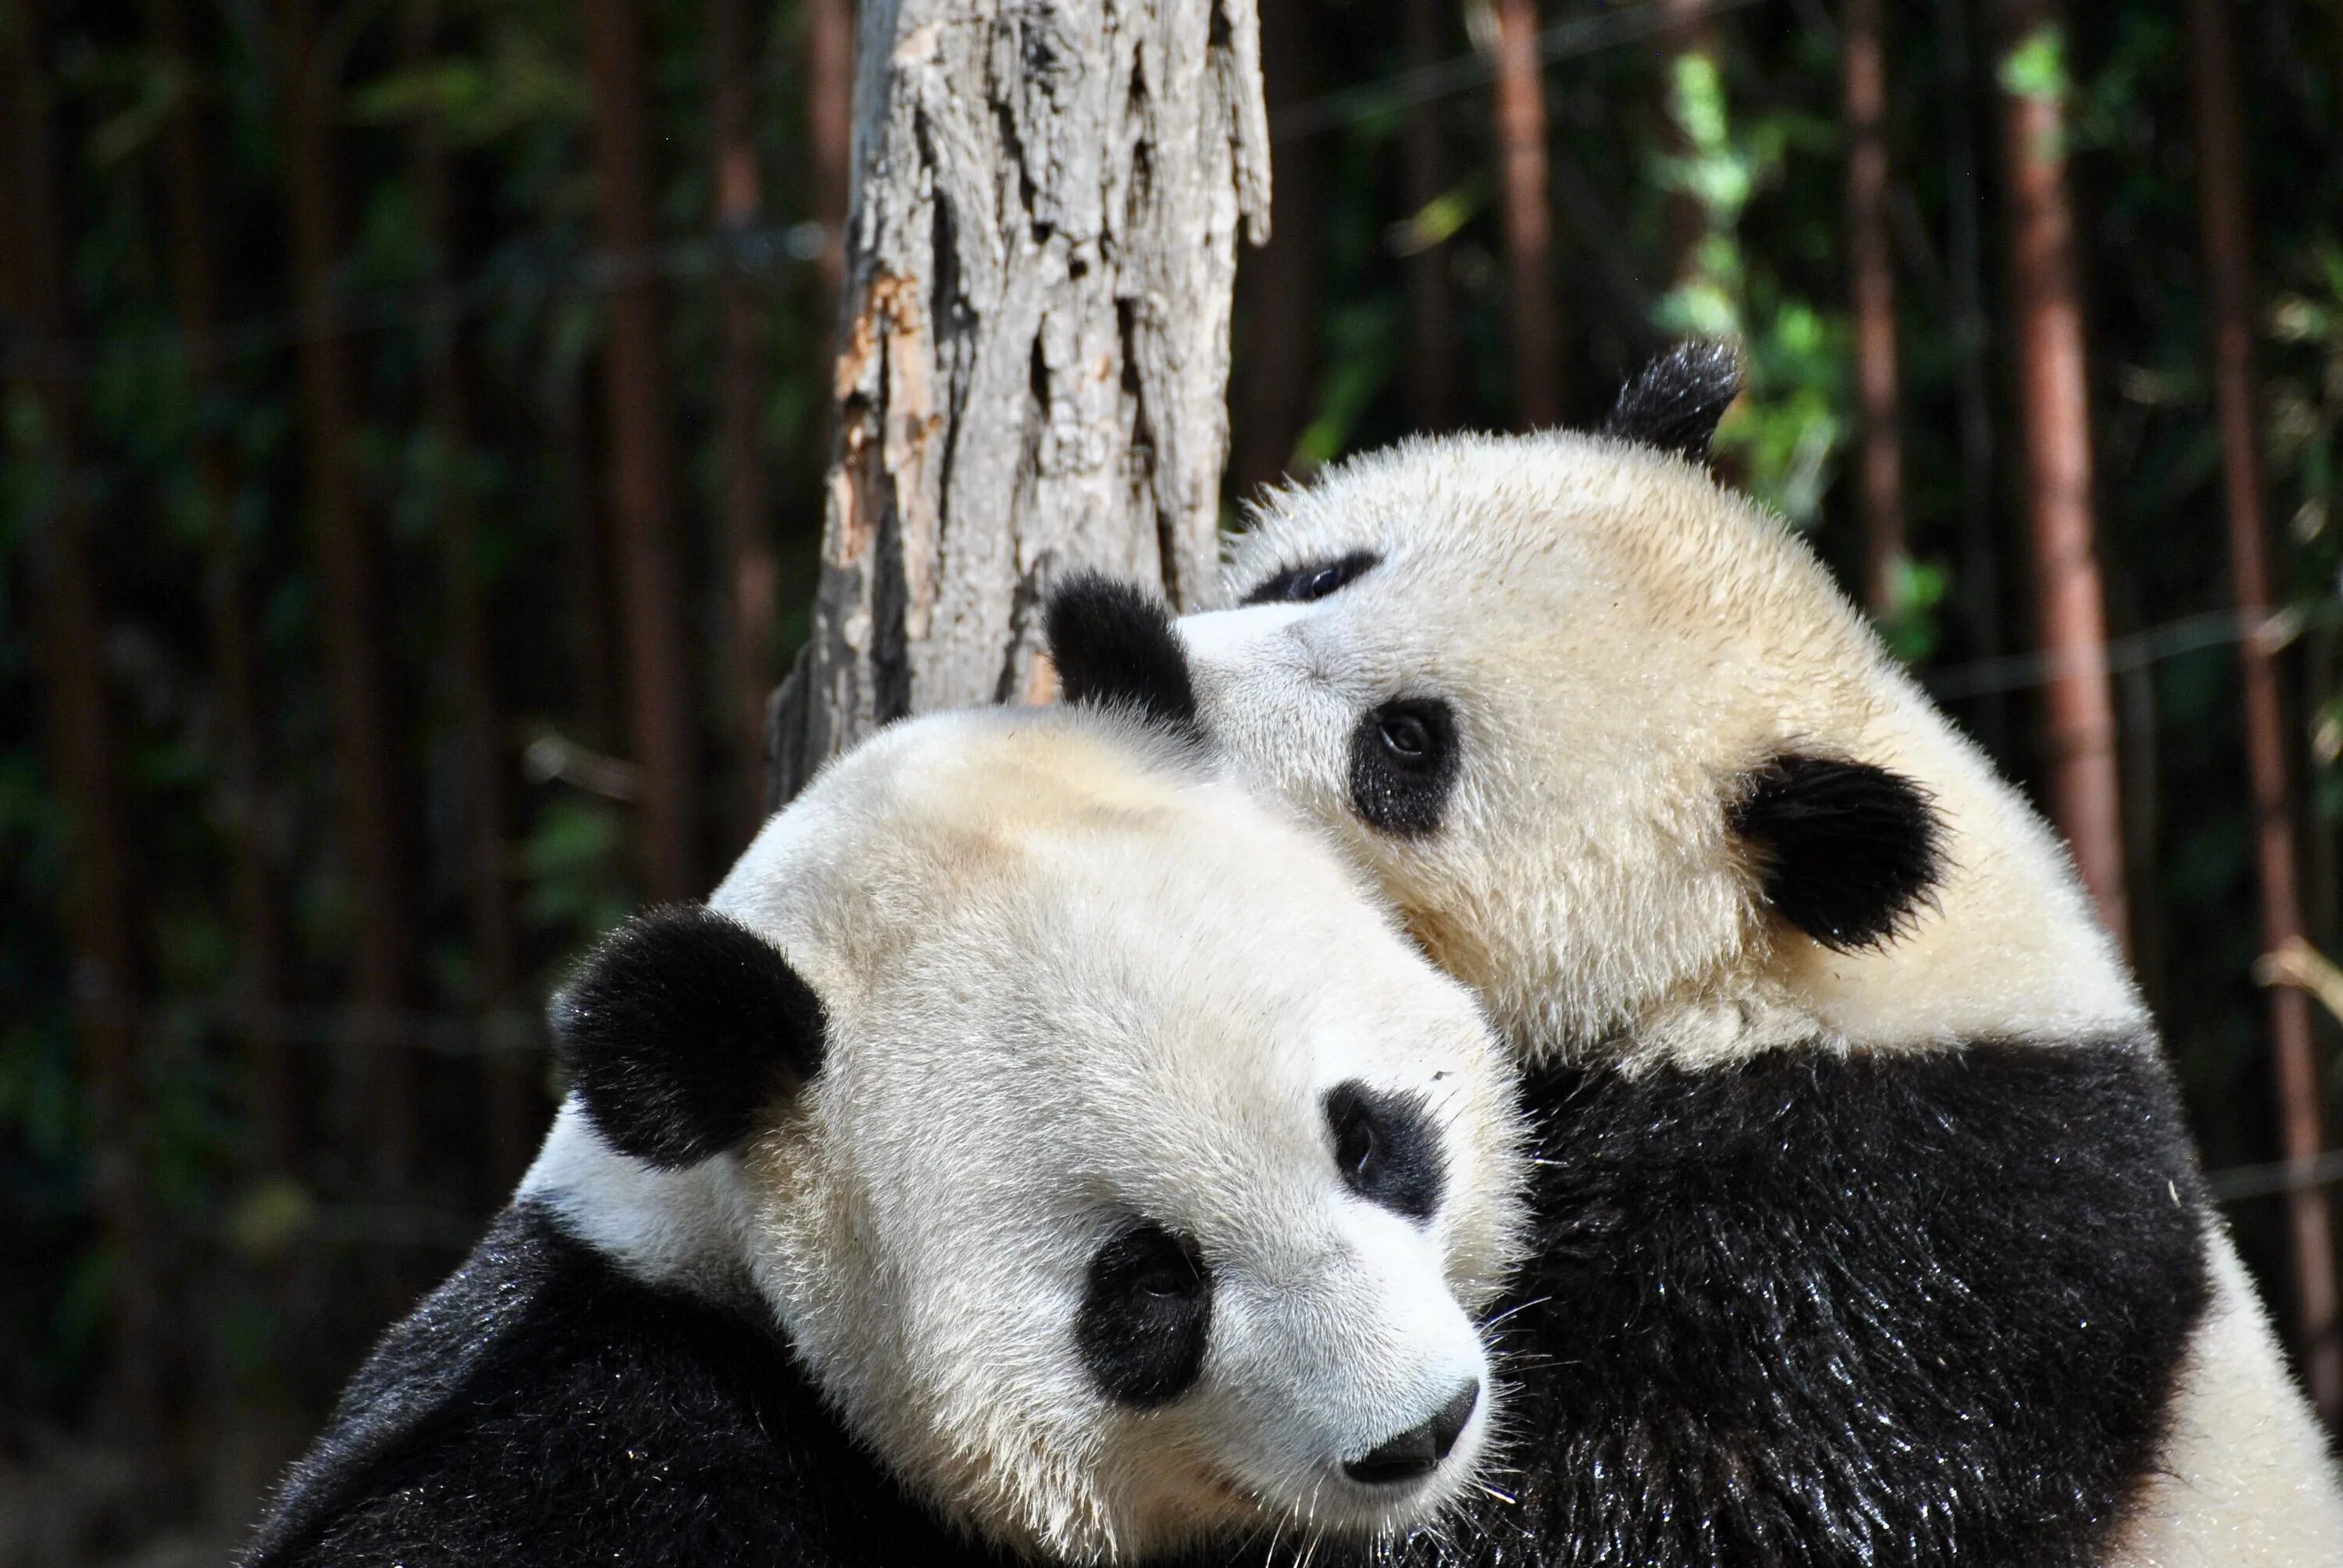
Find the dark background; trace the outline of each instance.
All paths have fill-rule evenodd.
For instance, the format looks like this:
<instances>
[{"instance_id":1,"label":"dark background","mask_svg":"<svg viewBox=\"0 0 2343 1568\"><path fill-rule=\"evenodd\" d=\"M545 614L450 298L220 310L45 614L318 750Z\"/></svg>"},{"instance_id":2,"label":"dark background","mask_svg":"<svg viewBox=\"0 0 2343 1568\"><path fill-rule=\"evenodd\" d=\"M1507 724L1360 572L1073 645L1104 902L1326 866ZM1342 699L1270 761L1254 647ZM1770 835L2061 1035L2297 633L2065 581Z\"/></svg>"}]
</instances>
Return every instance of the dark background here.
<instances>
[{"instance_id":1,"label":"dark background","mask_svg":"<svg viewBox=\"0 0 2343 1568\"><path fill-rule=\"evenodd\" d=\"M748 834L761 763L748 699L779 676L804 631L820 519L843 152L842 0L770 4L176 0L102 6L4 0L6 310L0 350L0 1563L215 1561L380 1326L455 1261L526 1160L555 1096L537 1011L566 960L656 888L709 886ZM1680 331L1743 337L1753 386L1725 426L1723 462L1862 583L1841 11L1824 0L1544 5L1548 248L1528 256L1554 321L1550 387L1523 387L1489 61L1496 9L1425 0L1262 0L1277 183L1274 245L1241 259L1230 496L1420 427L1515 427L1542 397L1571 422L1599 418L1626 369ZM2132 946L2217 1173L2279 1157L2237 646L2197 190L2189 39L2170 0L2094 0L2042 34L1978 0L1886 5L1888 255L1896 287L1907 564L1873 601L1890 639L2017 779L2043 785L2036 592L2018 404L2003 96L2018 90L2061 101L2089 369L2087 422L2112 647ZM2246 141L2258 427L2277 595L2293 612L2280 654L2292 855L2311 942L2334 953L2343 741L2337 628L2343 361L2343 3L2258 0L2228 7ZM697 839L664 864L639 852L625 618L638 612L613 543L612 445L649 428L667 445L653 515L676 558L685 661L666 691L699 749ZM2281 1322L2294 1317L2284 1198L2216 1183ZM658 374L611 383L612 323L649 310Z\"/></svg>"}]
</instances>

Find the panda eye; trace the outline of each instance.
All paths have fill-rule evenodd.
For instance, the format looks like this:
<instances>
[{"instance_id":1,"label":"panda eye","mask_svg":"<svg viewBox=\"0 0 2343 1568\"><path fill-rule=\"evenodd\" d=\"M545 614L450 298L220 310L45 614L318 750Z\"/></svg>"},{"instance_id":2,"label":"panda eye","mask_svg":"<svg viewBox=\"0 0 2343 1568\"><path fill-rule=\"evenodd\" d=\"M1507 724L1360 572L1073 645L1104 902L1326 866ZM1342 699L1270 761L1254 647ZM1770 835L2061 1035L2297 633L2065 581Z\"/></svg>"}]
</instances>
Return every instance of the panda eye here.
<instances>
[{"instance_id":1,"label":"panda eye","mask_svg":"<svg viewBox=\"0 0 2343 1568\"><path fill-rule=\"evenodd\" d=\"M1377 565L1381 558L1371 551L1356 551L1331 560L1308 563L1271 576L1244 596L1241 603L1247 606L1273 603L1311 603L1328 598Z\"/></svg>"},{"instance_id":2,"label":"panda eye","mask_svg":"<svg viewBox=\"0 0 2343 1568\"><path fill-rule=\"evenodd\" d=\"M1359 1197L1412 1220L1425 1221L1437 1212L1444 1188L1444 1160L1438 1131L1420 1098L1381 1092L1353 1080L1336 1086L1324 1099L1324 1113L1332 1138L1335 1166L1346 1186Z\"/></svg>"},{"instance_id":3,"label":"panda eye","mask_svg":"<svg viewBox=\"0 0 2343 1568\"><path fill-rule=\"evenodd\" d=\"M1074 1331L1078 1350L1097 1387L1110 1398L1139 1409L1161 1404L1183 1393L1199 1376L1208 1340L1212 1312L1212 1277L1195 1241L1152 1221L1138 1220L1107 1238L1092 1257Z\"/></svg>"},{"instance_id":4,"label":"panda eye","mask_svg":"<svg viewBox=\"0 0 2343 1568\"><path fill-rule=\"evenodd\" d=\"M1419 763L1430 755L1433 744L1428 729L1421 719L1411 713L1401 712L1386 715L1379 724L1379 734L1383 747L1397 759L1412 764Z\"/></svg>"}]
</instances>

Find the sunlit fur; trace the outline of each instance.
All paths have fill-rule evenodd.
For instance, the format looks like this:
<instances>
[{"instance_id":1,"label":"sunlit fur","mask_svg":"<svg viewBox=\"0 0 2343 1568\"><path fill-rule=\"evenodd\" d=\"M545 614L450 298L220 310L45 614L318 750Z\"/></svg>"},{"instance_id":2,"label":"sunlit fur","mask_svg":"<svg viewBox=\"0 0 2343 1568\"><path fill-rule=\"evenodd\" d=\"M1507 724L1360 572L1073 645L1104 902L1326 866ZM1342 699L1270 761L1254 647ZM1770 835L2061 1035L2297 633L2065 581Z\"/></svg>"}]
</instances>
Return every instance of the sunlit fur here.
<instances>
[{"instance_id":1,"label":"sunlit fur","mask_svg":"<svg viewBox=\"0 0 2343 1568\"><path fill-rule=\"evenodd\" d=\"M1341 465L1310 486L1271 494L1231 553L1222 581L1228 603L1281 569L1369 550L1382 564L1322 601L1209 613L1182 621L1202 726L1226 754L1305 809L1383 882L1429 952L1473 986L1527 1061L1618 1059L1718 1064L1788 1043L1869 1051L1945 1049L1979 1039L2068 1040L2142 1031L2143 1005L2055 837L1893 660L1802 541L1694 465L1613 439L1561 434L1413 442ZM2151 1478L2115 1561L2142 1564L2334 1562L2343 1518L2324 1447L2217 1220L2211 1228L2215 1299L2181 1377L2167 1473ZM1769 916L1753 855L1729 834L1725 803L1753 771L1785 751L1875 763L1918 782L1942 815L1945 876L1884 944L1834 952ZM1455 705L1465 760L1441 831L1410 839L1380 835L1354 819L1346 785L1351 726L1373 701L1436 693Z\"/></svg>"},{"instance_id":2,"label":"sunlit fur","mask_svg":"<svg viewBox=\"0 0 2343 1568\"><path fill-rule=\"evenodd\" d=\"M661 1175L611 1152L572 1108L528 1183L593 1241L655 1278L718 1277L740 1262L850 1425L946 1514L1001 1544L1080 1562L1142 1556L1202 1534L1226 1538L1286 1526L1362 1533L1423 1519L1467 1485L1495 1412L1493 1389L1446 1465L1425 1483L1374 1490L1347 1481L1339 1463L1422 1421L1487 1362L1471 1315L1498 1287L1517 1219L1518 1134L1501 1055L1467 992L1422 961L1353 873L1317 840L1122 720L1061 712L950 716L899 725L828 770L753 843L709 902L775 943L823 999L831 1022L820 1071L739 1155ZM1192 1235L1214 1277L1212 1330L1198 1385L1157 1410L1119 1409L1091 1387L1071 1332L1092 1251L1133 1214ZM1321 1098L1346 1080L1422 1095L1444 1131L1448 1199L1426 1225L1353 1197L1334 1169Z\"/></svg>"}]
</instances>

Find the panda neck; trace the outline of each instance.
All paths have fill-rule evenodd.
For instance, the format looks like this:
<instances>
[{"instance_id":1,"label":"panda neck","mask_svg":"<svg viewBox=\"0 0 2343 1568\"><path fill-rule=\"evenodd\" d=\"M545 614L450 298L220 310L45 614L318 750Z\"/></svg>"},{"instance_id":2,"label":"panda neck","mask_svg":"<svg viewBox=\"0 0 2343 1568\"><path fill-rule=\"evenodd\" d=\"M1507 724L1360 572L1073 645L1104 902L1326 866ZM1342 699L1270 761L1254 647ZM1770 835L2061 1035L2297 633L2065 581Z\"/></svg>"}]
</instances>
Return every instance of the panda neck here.
<instances>
[{"instance_id":1,"label":"panda neck","mask_svg":"<svg viewBox=\"0 0 2343 1568\"><path fill-rule=\"evenodd\" d=\"M735 1296L741 1292L742 1211L728 1156L681 1170L662 1171L618 1152L603 1141L573 1097L562 1106L542 1148L516 1191L516 1201L528 1200L552 1211L567 1233L608 1258L630 1277L646 1283L681 1286L706 1296Z\"/></svg>"},{"instance_id":2,"label":"panda neck","mask_svg":"<svg viewBox=\"0 0 2343 1568\"><path fill-rule=\"evenodd\" d=\"M1922 782L1933 797L1945 826L1946 877L1899 934L1877 947L1839 952L1772 923L1718 970L1642 1010L1605 1045L1611 1055L1689 1065L1740 1060L1772 1050L1815 1043L1851 1051L1936 1050L1985 1040L2048 1042L2140 1034L2150 1023L2119 950L2100 923L2062 845L2027 803L1917 690L1900 680L1852 751Z\"/></svg>"}]
</instances>

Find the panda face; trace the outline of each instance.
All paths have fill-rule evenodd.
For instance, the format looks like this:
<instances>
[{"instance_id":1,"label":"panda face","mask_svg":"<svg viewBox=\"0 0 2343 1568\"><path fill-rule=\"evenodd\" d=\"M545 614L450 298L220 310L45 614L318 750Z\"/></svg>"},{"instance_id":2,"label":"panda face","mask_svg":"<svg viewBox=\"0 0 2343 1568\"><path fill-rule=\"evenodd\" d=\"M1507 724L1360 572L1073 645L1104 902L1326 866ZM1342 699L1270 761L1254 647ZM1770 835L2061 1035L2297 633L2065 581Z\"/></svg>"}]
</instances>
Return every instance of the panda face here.
<instances>
[{"instance_id":1,"label":"panda face","mask_svg":"<svg viewBox=\"0 0 2343 1568\"><path fill-rule=\"evenodd\" d=\"M1499 1022L1531 1053L1592 1049L1632 1028L1654 1039L1655 1009L1706 1010L1743 1041L1748 1005L1772 1005L1767 986L1740 983L1787 931L1841 954L1884 947L1916 920L1944 868L1943 839L1927 793L1875 760L1901 692L1865 628L1807 555L1767 518L1694 465L1628 442L1562 434L1413 443L1343 465L1308 487L1272 495L1233 549L1222 582L1231 608L1177 623L1199 730L1225 756L1328 828L1389 890L1426 951L1480 991Z\"/></svg>"},{"instance_id":2,"label":"panda face","mask_svg":"<svg viewBox=\"0 0 2343 1568\"><path fill-rule=\"evenodd\" d=\"M781 954L823 1010L819 1066L770 1096L725 1165L749 1272L851 1427L948 1513L1007 1544L1078 1562L1134 1556L1268 1525L1372 1534L1426 1518L1467 1486L1501 1401L1474 1314L1496 1292L1517 1222L1518 1133L1502 1056L1467 993L1422 962L1332 854L1232 785L1134 753L1111 721L963 715L897 727L830 770L762 835L710 901L715 916Z\"/></svg>"}]
</instances>

